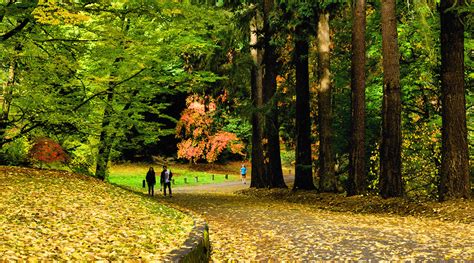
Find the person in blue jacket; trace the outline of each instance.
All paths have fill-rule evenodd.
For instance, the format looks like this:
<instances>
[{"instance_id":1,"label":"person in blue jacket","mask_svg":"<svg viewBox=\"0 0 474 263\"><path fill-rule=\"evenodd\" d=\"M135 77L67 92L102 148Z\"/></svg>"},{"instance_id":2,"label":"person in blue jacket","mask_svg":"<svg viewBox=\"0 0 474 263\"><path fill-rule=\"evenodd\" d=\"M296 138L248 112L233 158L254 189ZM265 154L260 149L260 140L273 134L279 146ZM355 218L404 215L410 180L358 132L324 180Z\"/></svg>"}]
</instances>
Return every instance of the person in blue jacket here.
<instances>
[{"instance_id":1,"label":"person in blue jacket","mask_svg":"<svg viewBox=\"0 0 474 263\"><path fill-rule=\"evenodd\" d=\"M246 164L242 164L241 169L240 167L240 172L242 179L243 184L246 184L246 177L247 169L245 165Z\"/></svg>"}]
</instances>

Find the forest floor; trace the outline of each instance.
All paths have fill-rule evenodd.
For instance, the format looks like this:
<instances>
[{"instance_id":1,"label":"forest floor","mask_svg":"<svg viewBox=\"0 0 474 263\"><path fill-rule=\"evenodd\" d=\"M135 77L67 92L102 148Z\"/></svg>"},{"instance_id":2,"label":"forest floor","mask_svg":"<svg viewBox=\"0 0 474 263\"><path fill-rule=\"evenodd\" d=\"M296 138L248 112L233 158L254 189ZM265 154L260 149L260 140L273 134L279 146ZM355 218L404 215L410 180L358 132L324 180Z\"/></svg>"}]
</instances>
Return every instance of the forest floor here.
<instances>
[{"instance_id":1,"label":"forest floor","mask_svg":"<svg viewBox=\"0 0 474 263\"><path fill-rule=\"evenodd\" d=\"M153 262L164 261L166 255L183 244L194 224L191 217L161 204L152 199L126 191L90 177L64 171L0 166L0 262L87 262L91 261L108 262L112 261Z\"/></svg>"},{"instance_id":2,"label":"forest floor","mask_svg":"<svg viewBox=\"0 0 474 263\"><path fill-rule=\"evenodd\" d=\"M214 185L175 188L173 198L156 197L166 204L195 212L205 218L209 225L212 245L212 257L213 261L243 260L247 261L318 260L446 260L454 259L474 260L474 201L432 202L415 202L402 199L390 199L386 200L373 196L357 196L348 198L337 194L318 194L310 192L298 192L294 193L289 190L255 190L236 181Z\"/></svg>"}]
</instances>

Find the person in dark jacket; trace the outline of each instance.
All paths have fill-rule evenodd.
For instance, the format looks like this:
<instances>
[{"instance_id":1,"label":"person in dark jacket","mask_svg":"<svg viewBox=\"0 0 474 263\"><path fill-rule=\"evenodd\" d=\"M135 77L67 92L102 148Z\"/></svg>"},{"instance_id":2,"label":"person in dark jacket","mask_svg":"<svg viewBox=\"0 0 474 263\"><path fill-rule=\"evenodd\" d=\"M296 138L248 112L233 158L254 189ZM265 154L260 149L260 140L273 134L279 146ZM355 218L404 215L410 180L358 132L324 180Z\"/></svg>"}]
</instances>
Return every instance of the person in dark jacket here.
<instances>
[{"instance_id":1,"label":"person in dark jacket","mask_svg":"<svg viewBox=\"0 0 474 263\"><path fill-rule=\"evenodd\" d=\"M172 196L171 185L172 173L170 169L167 169L167 166L163 166L163 171L161 172L160 181L160 182L163 186L164 196L166 196L166 189L168 186L169 191L169 195L170 197Z\"/></svg>"},{"instance_id":2,"label":"person in dark jacket","mask_svg":"<svg viewBox=\"0 0 474 263\"><path fill-rule=\"evenodd\" d=\"M154 196L154 186L156 183L156 178L155 173L153 167L150 167L149 170L146 175L146 180L148 187L148 193L149 195Z\"/></svg>"}]
</instances>

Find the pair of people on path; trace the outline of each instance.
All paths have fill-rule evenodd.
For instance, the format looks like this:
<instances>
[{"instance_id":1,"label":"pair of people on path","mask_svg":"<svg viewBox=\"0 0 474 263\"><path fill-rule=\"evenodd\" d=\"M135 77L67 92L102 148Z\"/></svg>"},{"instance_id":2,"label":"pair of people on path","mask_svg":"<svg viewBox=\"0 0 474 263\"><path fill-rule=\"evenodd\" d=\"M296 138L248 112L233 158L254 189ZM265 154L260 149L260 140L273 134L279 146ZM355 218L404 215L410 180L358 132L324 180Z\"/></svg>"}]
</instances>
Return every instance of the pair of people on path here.
<instances>
[{"instance_id":1,"label":"pair of people on path","mask_svg":"<svg viewBox=\"0 0 474 263\"><path fill-rule=\"evenodd\" d=\"M170 189L169 190L169 194L170 198L172 195L171 184L171 180L173 175L170 169L167 169L167 166L163 166L163 169L160 176L160 192L162 187L164 191L164 196L166 196L166 188ZM148 193L149 195L154 196L154 186L156 183L156 178L155 173L153 167L150 167L148 173L147 171L146 180L148 187Z\"/></svg>"}]
</instances>

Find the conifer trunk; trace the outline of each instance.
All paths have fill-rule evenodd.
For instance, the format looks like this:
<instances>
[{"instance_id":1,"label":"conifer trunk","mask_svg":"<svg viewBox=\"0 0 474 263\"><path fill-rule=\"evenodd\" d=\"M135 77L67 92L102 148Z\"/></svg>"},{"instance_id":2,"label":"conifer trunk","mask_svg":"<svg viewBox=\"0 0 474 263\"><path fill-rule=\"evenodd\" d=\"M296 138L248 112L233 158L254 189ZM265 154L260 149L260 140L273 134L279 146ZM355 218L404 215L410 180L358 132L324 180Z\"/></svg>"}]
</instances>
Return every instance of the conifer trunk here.
<instances>
[{"instance_id":1,"label":"conifer trunk","mask_svg":"<svg viewBox=\"0 0 474 263\"><path fill-rule=\"evenodd\" d=\"M453 198L470 198L469 165L467 135L465 89L464 78L464 26L456 10L447 10L456 4L461 7L464 1L446 0L441 0L440 8L441 24L441 77L442 99L442 155L441 168L440 199L443 200Z\"/></svg>"},{"instance_id":2,"label":"conifer trunk","mask_svg":"<svg viewBox=\"0 0 474 263\"><path fill-rule=\"evenodd\" d=\"M267 186L271 188L286 188L286 185L284 181L281 163L279 130L278 111L276 96L277 85L276 81L277 73L277 59L274 46L270 43L274 32L270 24L270 13L274 7L274 0L264 0L264 23L263 27L264 41L264 54L263 58L264 68L263 84L264 94L264 102L268 109L265 115L265 132L267 143L264 150L265 172L269 184Z\"/></svg>"},{"instance_id":3,"label":"conifer trunk","mask_svg":"<svg viewBox=\"0 0 474 263\"><path fill-rule=\"evenodd\" d=\"M310 97L309 86L308 53L309 49L308 42L306 38L306 33L302 24L296 28L295 41L295 46L296 86L296 151L295 178L293 190L302 189L311 190L315 189L312 173L311 143L310 132L311 125L310 118Z\"/></svg>"},{"instance_id":4,"label":"conifer trunk","mask_svg":"<svg viewBox=\"0 0 474 263\"><path fill-rule=\"evenodd\" d=\"M351 72L351 135L350 146L349 169L349 174L347 192L349 196L364 193L366 186L366 171L365 148L365 69L366 57L365 52L366 48L365 43L366 19L366 0L355 0L353 4L352 45Z\"/></svg>"},{"instance_id":5,"label":"conifer trunk","mask_svg":"<svg viewBox=\"0 0 474 263\"><path fill-rule=\"evenodd\" d=\"M382 9L381 15L382 39L383 67L383 92L382 115L382 136L380 160L380 193L383 198L395 197L399 197L403 195L403 189L401 173L401 107L399 57L399 53L397 37L396 0L384 0L381 5Z\"/></svg>"},{"instance_id":6,"label":"conifer trunk","mask_svg":"<svg viewBox=\"0 0 474 263\"><path fill-rule=\"evenodd\" d=\"M330 70L330 38L329 15L328 11L322 10L319 16L317 35L318 47L318 77L319 81L318 90L318 122L320 143L319 146L319 175L320 179L319 184L319 190L322 192L336 192L335 162L335 158L333 150L332 141L333 134L332 127L332 92Z\"/></svg>"},{"instance_id":7,"label":"conifer trunk","mask_svg":"<svg viewBox=\"0 0 474 263\"><path fill-rule=\"evenodd\" d=\"M264 117L262 111L264 101L263 100L263 50L260 42L258 36L261 30L262 18L259 11L256 9L256 14L250 23L250 51L253 62L251 73L251 96L253 108L252 119L252 131L251 170L251 187L262 188L266 186L264 163L263 145L262 143L264 136Z\"/></svg>"}]
</instances>

